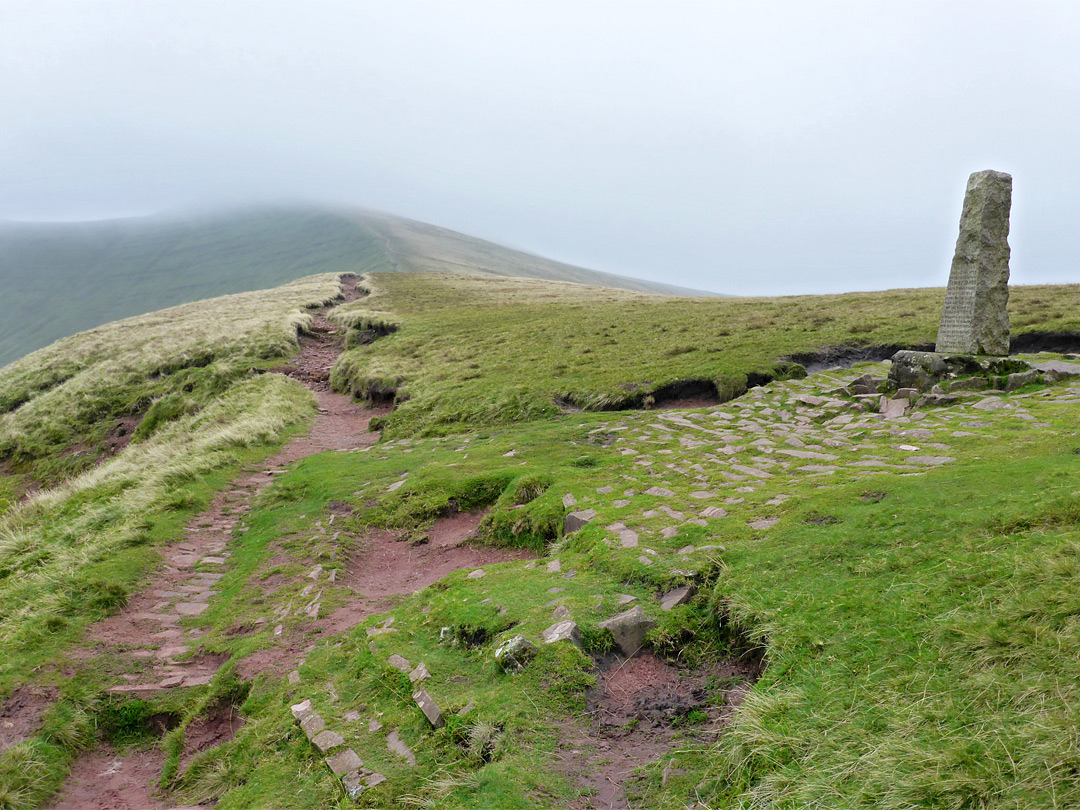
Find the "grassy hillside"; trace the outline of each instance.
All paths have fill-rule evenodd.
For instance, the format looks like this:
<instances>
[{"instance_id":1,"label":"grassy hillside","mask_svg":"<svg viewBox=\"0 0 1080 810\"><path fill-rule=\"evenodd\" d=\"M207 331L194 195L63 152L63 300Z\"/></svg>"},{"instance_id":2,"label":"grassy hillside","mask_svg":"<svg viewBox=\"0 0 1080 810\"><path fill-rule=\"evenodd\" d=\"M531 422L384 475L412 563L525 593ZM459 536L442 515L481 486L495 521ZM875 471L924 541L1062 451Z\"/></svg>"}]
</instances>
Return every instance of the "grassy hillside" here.
<instances>
[{"instance_id":1,"label":"grassy hillside","mask_svg":"<svg viewBox=\"0 0 1080 810\"><path fill-rule=\"evenodd\" d=\"M86 223L0 223L0 281L6 293L0 325L0 366L58 339L112 321L210 297L271 287L316 273L348 270L372 260L371 238L354 225L329 212L272 210L179 220L150 218Z\"/></svg>"},{"instance_id":2,"label":"grassy hillside","mask_svg":"<svg viewBox=\"0 0 1080 810\"><path fill-rule=\"evenodd\" d=\"M296 333L340 288L333 276L316 276L270 291L193 304L76 336L2 370L0 387L0 713L33 686L50 697L35 732L0 753L0 809L40 807L61 787L70 764L104 741L120 763L139 752L164 764L158 784L172 803L216 802L221 809L284 807L587 808L606 762L632 744L637 772L616 774L631 808L1054 808L1080 805L1080 603L1075 585L1080 555L1078 380L1035 384L1006 395L978 393L889 422L834 391L861 373L885 374L880 362L807 375L781 358L830 349L932 340L942 290L752 300L690 300L551 282L475 275L376 273L361 280L372 295L328 311L351 345L335 366L334 381L345 390L397 401L378 444L315 454L265 474L270 483L247 501L234 480L317 416L312 397L296 381L264 372L296 347ZM106 691L137 679L156 648L135 641L104 652L87 627L139 598L195 532L214 530L205 508L216 492L239 521L220 560L196 563L193 576L215 578L206 605L175 625L195 646L189 660L221 666L208 684L119 693ZM614 638L599 623L635 604L657 622L646 638L657 671L703 678L693 706L605 728L595 703L609 677L635 665L612 657ZM399 574L373 553L398 554L410 576L441 550L445 526L473 512L479 525L475 554L510 546L538 558L470 566L377 599L361 596L358 583ZM351 801L289 711L305 697L366 765L388 779ZM1015 288L1010 305L1017 332L1080 332L1077 287ZM443 711L446 724L434 729L410 697L414 687L395 655L427 666L423 685ZM517 675L501 671L493 651L517 633L537 644L536 659ZM103 427L136 415L135 440L110 459L97 456ZM579 625L579 645L541 639L563 610ZM678 412L662 408L666 396L726 399ZM19 503L11 495L31 477L55 486ZM244 721L209 742L205 729L224 713ZM659 597L685 584L695 588L684 603L665 611ZM583 530L564 534L565 513L594 510ZM760 658L765 669L752 684L734 664Z\"/></svg>"},{"instance_id":3,"label":"grassy hillside","mask_svg":"<svg viewBox=\"0 0 1080 810\"><path fill-rule=\"evenodd\" d=\"M666 284L591 270L555 261L429 224L376 212L360 212L348 216L379 237L393 270L401 272L430 273L445 272L505 276L572 283L659 294L687 296L710 296L715 294ZM368 267L368 271L375 272L386 268Z\"/></svg>"},{"instance_id":4,"label":"grassy hillside","mask_svg":"<svg viewBox=\"0 0 1080 810\"><path fill-rule=\"evenodd\" d=\"M403 325L397 333L347 352L335 369L335 384L362 397L396 397L399 405L383 424L390 435L430 434L477 426L548 417L573 409L611 410L704 393L725 400L746 391L747 381L802 373L783 358L831 347L898 347L934 343L945 291L932 289L775 298L682 299L481 277L374 275L367 283L374 295L337 310L332 317L346 326L358 318L361 327L381 322ZM1015 287L1010 301L1015 335L1035 329L1080 332L1080 315L1075 306L1076 287Z\"/></svg>"},{"instance_id":5,"label":"grassy hillside","mask_svg":"<svg viewBox=\"0 0 1080 810\"><path fill-rule=\"evenodd\" d=\"M426 271L434 269L570 281L631 289L684 294L690 291L570 266L425 224L383 214L307 209L271 209L184 218L150 218L82 223L0 223L0 282L7 296L0 306L0 366L61 338L118 319L221 295L268 288L319 272Z\"/></svg>"}]
</instances>

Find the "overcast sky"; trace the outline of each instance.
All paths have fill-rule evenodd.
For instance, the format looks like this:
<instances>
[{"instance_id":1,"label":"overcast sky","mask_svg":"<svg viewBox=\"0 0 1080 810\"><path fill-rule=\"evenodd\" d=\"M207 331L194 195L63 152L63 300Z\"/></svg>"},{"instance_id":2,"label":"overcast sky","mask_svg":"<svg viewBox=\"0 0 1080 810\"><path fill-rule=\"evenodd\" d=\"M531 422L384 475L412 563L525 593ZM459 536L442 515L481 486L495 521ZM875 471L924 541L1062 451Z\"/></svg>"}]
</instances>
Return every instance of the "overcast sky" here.
<instances>
[{"instance_id":1,"label":"overcast sky","mask_svg":"<svg viewBox=\"0 0 1080 810\"><path fill-rule=\"evenodd\" d=\"M386 210L593 268L729 293L762 295L945 284L967 175L989 167L1014 175L1013 283L1080 282L1080 4L1075 0L956 0L723 2L631 1L313 0L0 0L0 219L84 219L275 200L345 203Z\"/></svg>"}]
</instances>

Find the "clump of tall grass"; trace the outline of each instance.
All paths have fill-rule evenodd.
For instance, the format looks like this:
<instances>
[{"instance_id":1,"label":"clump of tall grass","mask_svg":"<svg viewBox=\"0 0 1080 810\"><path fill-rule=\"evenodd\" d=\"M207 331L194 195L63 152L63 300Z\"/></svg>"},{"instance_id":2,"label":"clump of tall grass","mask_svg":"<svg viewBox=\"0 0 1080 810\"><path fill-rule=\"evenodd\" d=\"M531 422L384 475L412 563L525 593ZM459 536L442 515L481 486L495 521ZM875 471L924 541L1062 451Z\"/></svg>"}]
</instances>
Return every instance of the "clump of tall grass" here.
<instances>
[{"instance_id":1,"label":"clump of tall grass","mask_svg":"<svg viewBox=\"0 0 1080 810\"><path fill-rule=\"evenodd\" d=\"M26 662L17 652L41 644L43 631L64 623L85 623L123 603L123 594L106 583L95 584L86 578L89 566L118 559L126 550L144 543L146 518L171 509L176 487L236 461L236 450L269 442L310 415L314 404L310 394L281 375L263 375L240 382L197 414L188 415L166 425L144 442L131 445L117 456L58 487L41 492L0 517L0 569L9 574L0 580L0 648L5 654L0 662L0 680Z\"/></svg>"},{"instance_id":2,"label":"clump of tall grass","mask_svg":"<svg viewBox=\"0 0 1080 810\"><path fill-rule=\"evenodd\" d=\"M311 327L310 308L332 302L340 293L340 283L335 275L319 275L270 290L226 296L108 324L55 343L0 370L0 457L34 469L41 477L54 481L94 461L95 447L120 416L141 414L167 398L173 400L158 408L155 420L195 410L256 369L295 351L297 332ZM62 455L74 447L76 455Z\"/></svg>"}]
</instances>

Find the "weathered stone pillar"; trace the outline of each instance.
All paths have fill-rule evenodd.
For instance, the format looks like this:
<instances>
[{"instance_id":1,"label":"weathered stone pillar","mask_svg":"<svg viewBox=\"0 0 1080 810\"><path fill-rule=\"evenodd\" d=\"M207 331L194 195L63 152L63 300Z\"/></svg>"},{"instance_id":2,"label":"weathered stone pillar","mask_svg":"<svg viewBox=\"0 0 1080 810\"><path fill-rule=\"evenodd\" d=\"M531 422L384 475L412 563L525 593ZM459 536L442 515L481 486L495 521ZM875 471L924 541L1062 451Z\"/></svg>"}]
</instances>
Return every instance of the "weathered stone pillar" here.
<instances>
[{"instance_id":1,"label":"weathered stone pillar","mask_svg":"<svg viewBox=\"0 0 1080 810\"><path fill-rule=\"evenodd\" d=\"M1009 321L1007 311L1010 249L1008 243L1012 180L1009 174L988 170L971 174L968 181L960 224L960 230L950 274L943 313L936 343L936 352L967 354L1009 355Z\"/></svg>"}]
</instances>

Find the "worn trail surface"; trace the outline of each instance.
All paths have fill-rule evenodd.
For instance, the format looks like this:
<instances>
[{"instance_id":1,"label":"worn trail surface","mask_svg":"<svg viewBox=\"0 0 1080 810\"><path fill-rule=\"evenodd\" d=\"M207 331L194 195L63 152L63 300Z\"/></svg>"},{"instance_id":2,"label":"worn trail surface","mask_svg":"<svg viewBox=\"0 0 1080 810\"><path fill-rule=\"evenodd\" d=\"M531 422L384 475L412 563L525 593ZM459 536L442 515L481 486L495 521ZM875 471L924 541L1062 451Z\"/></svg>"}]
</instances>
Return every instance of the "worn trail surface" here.
<instances>
[{"instance_id":1,"label":"worn trail surface","mask_svg":"<svg viewBox=\"0 0 1080 810\"><path fill-rule=\"evenodd\" d=\"M165 550L165 563L145 590L131 598L123 610L92 628L93 649L83 654L109 658L126 682L109 690L114 693L146 693L208 683L225 658L197 654L201 630L181 627L184 616L197 616L207 609L228 564L230 539L255 496L291 463L319 452L367 447L377 441L379 435L368 432L370 419L379 413L330 390L329 371L341 350L338 330L320 314L315 316L312 332L301 337L299 354L277 371L301 382L315 394L319 408L315 423L306 435L293 439L259 469L240 477L227 491L217 494L210 506L187 525L183 540ZM167 806L153 797L150 785L161 773L161 755L155 751L118 755L110 749L100 748L78 760L55 810L159 810ZM361 297L356 278L344 278L342 286L346 302Z\"/></svg>"}]
</instances>

